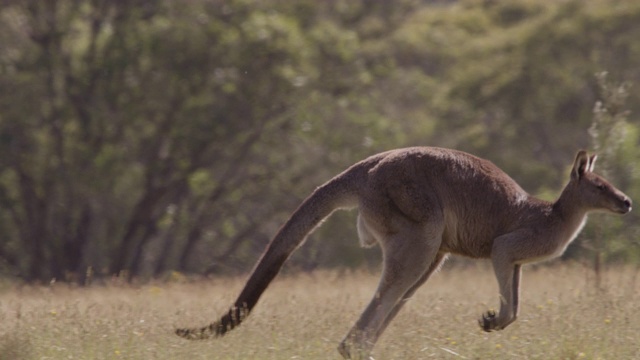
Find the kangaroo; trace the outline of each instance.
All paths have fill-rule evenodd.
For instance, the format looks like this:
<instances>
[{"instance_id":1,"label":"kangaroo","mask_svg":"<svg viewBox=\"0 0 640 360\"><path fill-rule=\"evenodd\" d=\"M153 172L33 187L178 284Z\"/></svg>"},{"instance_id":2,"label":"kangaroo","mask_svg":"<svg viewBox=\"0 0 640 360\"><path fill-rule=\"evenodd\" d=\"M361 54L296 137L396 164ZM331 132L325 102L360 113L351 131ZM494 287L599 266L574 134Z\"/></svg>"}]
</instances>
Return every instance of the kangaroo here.
<instances>
[{"instance_id":1,"label":"kangaroo","mask_svg":"<svg viewBox=\"0 0 640 360\"><path fill-rule=\"evenodd\" d=\"M502 330L517 319L522 265L560 256L583 227L589 212L600 210L621 214L631 211L631 199L593 171L597 155L589 156L583 149L577 153L568 183L555 202L543 201L528 194L511 178L491 162L460 151L431 147L414 147L380 153L357 163L315 190L298 208L276 234L257 263L233 306L219 320L201 328L176 330L177 335L190 339L201 339L220 336L239 325L254 307L262 294L292 253L317 226L336 209L358 207L357 232L364 247L379 244L383 253L383 268L379 285L372 300L338 347L343 358L368 358L376 341L409 298L439 269L449 254L491 259L500 292L500 308L498 313L487 311L478 321L482 331Z\"/></svg>"}]
</instances>

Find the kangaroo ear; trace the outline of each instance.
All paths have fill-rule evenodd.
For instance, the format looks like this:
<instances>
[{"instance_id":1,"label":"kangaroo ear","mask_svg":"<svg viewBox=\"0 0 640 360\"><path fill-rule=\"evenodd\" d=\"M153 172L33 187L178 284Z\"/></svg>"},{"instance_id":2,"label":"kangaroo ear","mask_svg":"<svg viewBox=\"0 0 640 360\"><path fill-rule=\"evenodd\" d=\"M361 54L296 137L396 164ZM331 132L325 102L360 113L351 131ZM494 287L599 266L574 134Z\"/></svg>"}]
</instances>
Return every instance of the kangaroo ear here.
<instances>
[{"instance_id":1,"label":"kangaroo ear","mask_svg":"<svg viewBox=\"0 0 640 360\"><path fill-rule=\"evenodd\" d=\"M577 154L575 160L572 171L571 175L572 179L580 179L585 173L589 171L590 165L590 160L588 156L586 151L580 150Z\"/></svg>"},{"instance_id":2,"label":"kangaroo ear","mask_svg":"<svg viewBox=\"0 0 640 360\"><path fill-rule=\"evenodd\" d=\"M595 163L597 159L597 154L594 154L589 157L589 163L588 170L589 172L593 172Z\"/></svg>"}]
</instances>

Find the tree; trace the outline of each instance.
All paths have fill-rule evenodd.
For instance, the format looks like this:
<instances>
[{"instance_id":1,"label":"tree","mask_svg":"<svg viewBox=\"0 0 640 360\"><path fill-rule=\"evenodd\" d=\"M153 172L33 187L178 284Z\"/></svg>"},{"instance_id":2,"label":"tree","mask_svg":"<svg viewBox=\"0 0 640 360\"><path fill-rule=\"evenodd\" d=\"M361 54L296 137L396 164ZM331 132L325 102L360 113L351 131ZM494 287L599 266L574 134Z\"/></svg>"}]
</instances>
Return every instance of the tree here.
<instances>
[{"instance_id":1,"label":"tree","mask_svg":"<svg viewBox=\"0 0 640 360\"><path fill-rule=\"evenodd\" d=\"M279 226L311 190L356 161L379 151L409 145L433 145L460 148L492 159L531 192L548 197L562 186L558 174L568 174L567 166L577 148L589 145L588 129L599 87L591 74L608 68L613 77L634 83L639 78L636 40L640 34L640 6L631 0L574 2L503 1L499 2L337 1L193 1L186 3L159 1L58 0L54 1L5 1L0 12L0 263L5 270L32 282L52 279L82 280L89 268L93 274L127 274L128 278L159 276L172 270L201 273L246 272ZM294 267L308 269L320 264L357 266L377 254L360 255L350 213L328 222L292 262ZM639 192L632 164L637 157L638 125L630 116L613 172L624 174L619 185L634 199ZM635 217L612 229L617 249L628 249L623 240ZM640 103L637 93L629 92L628 107L634 114Z\"/></svg>"},{"instance_id":2,"label":"tree","mask_svg":"<svg viewBox=\"0 0 640 360\"><path fill-rule=\"evenodd\" d=\"M266 134L282 137L291 103L299 89L294 82L304 65L307 50L295 21L257 9L240 9L231 16L220 7L181 8L170 3L56 1L15 4L3 12L27 21L27 28L9 27L26 41L14 44L18 56L5 66L2 88L4 103L2 121L2 226L17 235L2 242L3 259L27 280L65 279L68 273L81 275L88 266L111 274L126 270L130 276L141 274L145 250L164 229L169 209L189 209L189 215L176 220L187 233L196 234L212 204L222 204L231 183L237 186L271 175L268 166L246 169L248 162L269 159L257 148ZM183 246L181 258L188 258L200 236L191 236ZM197 14L207 26L195 26L185 20Z\"/></svg>"}]
</instances>

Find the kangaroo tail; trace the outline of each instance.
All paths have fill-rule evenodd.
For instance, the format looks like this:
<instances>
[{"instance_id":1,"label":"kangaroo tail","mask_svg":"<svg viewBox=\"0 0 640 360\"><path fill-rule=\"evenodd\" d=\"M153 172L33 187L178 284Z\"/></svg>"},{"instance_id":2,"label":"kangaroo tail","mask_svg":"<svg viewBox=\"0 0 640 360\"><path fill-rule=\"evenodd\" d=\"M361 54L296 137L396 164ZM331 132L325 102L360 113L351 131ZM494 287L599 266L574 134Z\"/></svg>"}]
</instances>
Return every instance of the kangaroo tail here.
<instances>
[{"instance_id":1,"label":"kangaroo tail","mask_svg":"<svg viewBox=\"0 0 640 360\"><path fill-rule=\"evenodd\" d=\"M206 339L210 337L220 337L237 326L247 317L258 301L264 291L279 272L285 262L293 252L317 226L336 209L357 205L356 189L351 178L356 175L352 172L346 171L315 190L299 207L282 227L271 241L254 268L244 288L235 302L228 312L217 321L205 327L186 329L177 329L175 334L188 339Z\"/></svg>"}]
</instances>

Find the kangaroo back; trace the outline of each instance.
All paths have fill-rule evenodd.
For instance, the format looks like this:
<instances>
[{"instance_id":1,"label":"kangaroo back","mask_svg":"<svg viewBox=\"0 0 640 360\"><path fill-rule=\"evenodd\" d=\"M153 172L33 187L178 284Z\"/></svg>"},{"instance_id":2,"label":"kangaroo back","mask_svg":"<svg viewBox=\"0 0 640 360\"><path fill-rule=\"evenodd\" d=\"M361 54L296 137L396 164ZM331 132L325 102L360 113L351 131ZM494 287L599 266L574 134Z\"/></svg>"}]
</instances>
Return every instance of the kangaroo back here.
<instances>
[{"instance_id":1,"label":"kangaroo back","mask_svg":"<svg viewBox=\"0 0 640 360\"><path fill-rule=\"evenodd\" d=\"M264 291L279 272L285 262L293 252L320 223L334 211L340 208L349 208L357 205L357 197L353 177L357 175L357 171L352 167L315 190L298 208L280 229L272 240L254 268L247 282L234 304L222 318L206 327L190 329L177 329L176 333L180 336L190 339L204 339L214 336L221 336L241 323L255 306Z\"/></svg>"}]
</instances>

